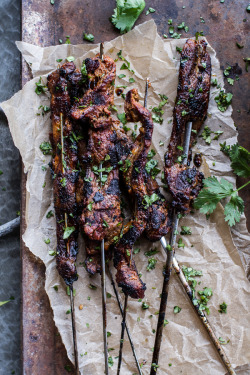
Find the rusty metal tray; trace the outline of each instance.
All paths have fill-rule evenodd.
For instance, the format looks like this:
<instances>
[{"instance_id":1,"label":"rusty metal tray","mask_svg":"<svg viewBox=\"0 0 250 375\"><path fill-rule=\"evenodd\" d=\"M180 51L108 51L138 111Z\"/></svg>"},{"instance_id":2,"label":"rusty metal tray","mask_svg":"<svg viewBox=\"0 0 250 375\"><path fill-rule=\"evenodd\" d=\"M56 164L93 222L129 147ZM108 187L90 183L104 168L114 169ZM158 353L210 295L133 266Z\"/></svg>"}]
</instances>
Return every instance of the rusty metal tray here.
<instances>
[{"instance_id":1,"label":"rusty metal tray","mask_svg":"<svg viewBox=\"0 0 250 375\"><path fill-rule=\"evenodd\" d=\"M243 57L247 57L247 36L249 32L249 16L246 11L246 0L234 0L222 3L218 0L204 1L183 0L169 1L150 0L145 6L154 8L156 12L146 16L144 12L136 23L141 23L152 17L156 22L160 36L168 31L167 19L172 18L177 25L184 20L189 27L189 32L183 36L193 36L195 32L203 30L205 35L218 54L222 69L228 65L235 66L236 72L239 76L239 81L235 82L233 87L226 84L226 88L234 94L233 103L233 118L239 130L239 143L250 150L250 136L248 98L247 94L250 74L246 72ZM53 321L53 315L48 298L44 290L44 266L27 249L21 241L22 273L22 373L28 375L63 375L69 374L64 365L71 365L73 375L73 367L67 358L66 351ZM46 46L57 44L59 39L65 40L65 36L69 35L72 44L84 43L82 37L83 31L93 33L95 37L95 42L110 40L119 35L109 21L116 1L104 0L97 0L93 1L85 0L55 0L52 6L49 0L22 0L22 40L37 45ZM25 203L26 199L25 176L22 171L22 220L21 233L25 231ZM250 187L240 192L246 203L245 211L248 221L248 228L250 228ZM22 66L22 85L30 78L30 73L24 60ZM236 41L245 47L240 49L236 46ZM201 23L200 17L204 17L205 23Z\"/></svg>"}]
</instances>

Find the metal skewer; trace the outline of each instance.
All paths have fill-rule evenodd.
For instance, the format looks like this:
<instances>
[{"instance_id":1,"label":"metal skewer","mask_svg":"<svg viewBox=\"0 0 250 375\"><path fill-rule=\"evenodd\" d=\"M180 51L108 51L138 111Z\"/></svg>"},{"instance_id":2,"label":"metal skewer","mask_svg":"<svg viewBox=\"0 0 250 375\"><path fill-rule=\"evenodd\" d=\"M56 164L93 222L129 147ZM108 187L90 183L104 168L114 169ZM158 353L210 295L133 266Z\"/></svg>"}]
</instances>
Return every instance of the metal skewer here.
<instances>
[{"instance_id":1,"label":"metal skewer","mask_svg":"<svg viewBox=\"0 0 250 375\"><path fill-rule=\"evenodd\" d=\"M200 310L200 306L198 300L193 297L193 292L177 260L173 254L173 267L181 283L185 290L188 297L191 302L194 309L208 333L214 345L222 360L222 361L230 375L236 375L229 360L213 330L206 316L202 310ZM163 236L160 241L162 246L167 254L167 244L166 240Z\"/></svg>"},{"instance_id":2,"label":"metal skewer","mask_svg":"<svg viewBox=\"0 0 250 375\"><path fill-rule=\"evenodd\" d=\"M103 335L104 347L105 369L105 374L108 375L109 371L108 360L108 353L107 332L107 320L106 293L106 282L105 261L105 253L104 238L101 242L101 276L102 298L102 305L103 327ZM100 43L100 57L101 61L103 59L104 45L103 43ZM99 175L100 181L101 186L102 184L102 163L100 163L99 169L100 169Z\"/></svg>"},{"instance_id":3,"label":"metal skewer","mask_svg":"<svg viewBox=\"0 0 250 375\"><path fill-rule=\"evenodd\" d=\"M165 317L169 288L169 283L172 270L173 259L175 243L176 243L176 237L179 220L178 216L176 212L174 212L173 226L170 238L169 245L166 246L167 252L167 257L166 264L164 272L164 277L162 290L160 307L157 327L155 341L154 350L152 360L150 375L155 375L157 372L161 343ZM183 153L184 156L183 161L184 166L187 162L192 126L192 122L188 122L186 126L185 138L184 142Z\"/></svg>"},{"instance_id":4,"label":"metal skewer","mask_svg":"<svg viewBox=\"0 0 250 375\"><path fill-rule=\"evenodd\" d=\"M69 284L70 292L70 297L71 315L72 329L73 339L74 355L75 363L76 375L80 374L79 368L78 355L77 342L76 333L75 314L74 301L73 286L73 282L70 286ZM62 169L62 173L64 174L65 173L64 162L63 164L64 158L64 146L63 129L64 121L63 117L63 113L60 113L60 122L61 142L61 149ZM68 224L68 220L67 213L65 213L65 228L67 228ZM68 240L67 241L67 250L68 254L70 252Z\"/></svg>"},{"instance_id":5,"label":"metal skewer","mask_svg":"<svg viewBox=\"0 0 250 375\"><path fill-rule=\"evenodd\" d=\"M139 362L136 354L135 349L130 332L126 323L125 321L125 325L126 331L128 336L132 351L133 355L135 359L136 364L139 375L143 375L141 370ZM107 271L110 278L111 282L116 298L122 317L123 315L123 310L122 306L117 289L116 288L115 282L112 274L109 268L110 267L107 267Z\"/></svg>"},{"instance_id":6,"label":"metal skewer","mask_svg":"<svg viewBox=\"0 0 250 375\"><path fill-rule=\"evenodd\" d=\"M235 372L220 343L212 329L208 320L204 312L199 309L200 306L197 299L193 298L193 292L184 275L174 255L174 249L176 241L176 237L179 221L178 214L174 213L173 227L170 239L169 246L163 236L160 241L162 246L167 254L166 267L164 274L164 278L162 291L162 295L158 320L155 342L150 375L155 375L157 372L159 357L163 329L169 288L169 283L172 269L172 265L187 294L196 312L207 331L222 361L230 375L235 375ZM188 122L186 126L183 154L184 154L183 163L185 165L187 164L190 140L192 128L192 122Z\"/></svg>"},{"instance_id":7,"label":"metal skewer","mask_svg":"<svg viewBox=\"0 0 250 375\"><path fill-rule=\"evenodd\" d=\"M121 325L122 329L121 330L121 337L120 342L119 357L118 362L117 375L119 375L120 374L122 359L123 346L124 336L126 324L126 317L128 301L128 296L126 293L125 298L123 312L123 317ZM144 101L144 108L148 107L147 106L148 87L149 80L147 77L146 82L145 92ZM132 257L132 253L131 251L130 261L131 263Z\"/></svg>"}]
</instances>

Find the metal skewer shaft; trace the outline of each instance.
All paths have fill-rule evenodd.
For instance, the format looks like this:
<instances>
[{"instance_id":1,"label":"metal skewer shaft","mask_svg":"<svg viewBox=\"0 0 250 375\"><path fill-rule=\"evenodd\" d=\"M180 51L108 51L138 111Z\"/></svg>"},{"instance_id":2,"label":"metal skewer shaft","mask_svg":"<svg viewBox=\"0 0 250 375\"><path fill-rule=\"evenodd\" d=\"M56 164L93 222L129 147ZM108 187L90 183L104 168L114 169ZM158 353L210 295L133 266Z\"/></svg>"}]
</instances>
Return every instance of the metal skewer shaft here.
<instances>
[{"instance_id":1,"label":"metal skewer shaft","mask_svg":"<svg viewBox=\"0 0 250 375\"><path fill-rule=\"evenodd\" d=\"M123 347L124 337L126 322L126 317L128 301L128 296L126 293L125 298L123 312L123 317L121 325L121 333L120 344L119 355L117 371L117 375L121 375L120 374L122 359ZM146 82L144 100L144 108L148 107L147 106L147 104L148 88L149 80L147 77ZM131 251L130 262L132 259L132 253Z\"/></svg>"},{"instance_id":2,"label":"metal skewer shaft","mask_svg":"<svg viewBox=\"0 0 250 375\"><path fill-rule=\"evenodd\" d=\"M139 375L143 375L140 366L139 361L136 354L135 349L130 332L126 322L125 323L125 327L129 340L133 355L135 359L136 364ZM123 315L123 310L122 306L117 289L115 283L113 276L109 268L110 267L107 267L107 271L110 278L111 282L116 298L122 317Z\"/></svg>"},{"instance_id":3,"label":"metal skewer shaft","mask_svg":"<svg viewBox=\"0 0 250 375\"><path fill-rule=\"evenodd\" d=\"M126 317L128 301L128 295L125 295L125 298L123 312L122 317L123 317L121 325L122 325L121 333L120 344L119 355L118 362L117 375L121 374L120 373L121 365L122 361L122 357L123 347L124 337L126 322Z\"/></svg>"},{"instance_id":4,"label":"metal skewer shaft","mask_svg":"<svg viewBox=\"0 0 250 375\"><path fill-rule=\"evenodd\" d=\"M217 351L220 356L222 361L230 375L236 375L229 360L213 330L206 316L202 310L200 310L200 306L198 300L193 297L193 292L177 260L173 254L173 267L181 283L185 290L188 297L191 302L194 309L197 315L200 319L203 325L207 331ZM163 236L160 241L162 246L167 254L167 242Z\"/></svg>"},{"instance_id":5,"label":"metal skewer shaft","mask_svg":"<svg viewBox=\"0 0 250 375\"><path fill-rule=\"evenodd\" d=\"M102 299L102 305L103 327L103 339L104 347L105 369L105 374L107 375L109 374L108 357L108 353L107 332L107 321L106 292L106 282L105 261L105 253L104 238L101 242L101 277ZM103 58L104 48L104 43L100 43L100 60L104 59ZM99 175L100 181L101 186L102 184L102 163L100 163L99 169L100 169Z\"/></svg>"},{"instance_id":6,"label":"metal skewer shaft","mask_svg":"<svg viewBox=\"0 0 250 375\"><path fill-rule=\"evenodd\" d=\"M105 255L104 238L101 243L101 277L102 297L102 306L103 326L103 334L104 348L105 368L105 374L108 375L109 371L108 360L108 353L107 332L107 317L106 296L106 282L105 261ZM102 181L102 162L100 165L100 171L99 173L100 181Z\"/></svg>"},{"instance_id":7,"label":"metal skewer shaft","mask_svg":"<svg viewBox=\"0 0 250 375\"><path fill-rule=\"evenodd\" d=\"M164 324L169 288L170 276L171 276L173 260L175 243L176 243L176 237L179 221L178 214L174 212L173 226L170 239L169 246L165 248L167 248L167 257L166 264L164 272L164 277L161 298L160 308L158 318L154 349L152 360L150 375L154 375L157 373L161 344ZM187 164L191 133L192 127L192 123L188 122L186 126L185 137L183 151L184 156L183 161L183 165Z\"/></svg>"},{"instance_id":8,"label":"metal skewer shaft","mask_svg":"<svg viewBox=\"0 0 250 375\"><path fill-rule=\"evenodd\" d=\"M70 298L71 312L72 320L71 318L72 324L73 341L74 349L75 367L77 375L80 374L79 368L78 355L77 340L76 335L75 316L74 298L73 291L73 285L70 285Z\"/></svg>"},{"instance_id":9,"label":"metal skewer shaft","mask_svg":"<svg viewBox=\"0 0 250 375\"><path fill-rule=\"evenodd\" d=\"M78 354L77 341L76 334L75 313L74 303L73 284L71 284L70 287L70 296L71 316L72 327L73 341L74 352L75 366L76 374L79 375L80 373L79 369ZM62 173L65 173L64 162L63 164L64 158L64 147L63 128L64 122L63 113L60 113L60 121L61 141L61 146L62 169ZM65 214L65 228L67 228L68 224L68 217L66 212ZM67 247L68 254L70 250L68 240L66 245Z\"/></svg>"}]
</instances>

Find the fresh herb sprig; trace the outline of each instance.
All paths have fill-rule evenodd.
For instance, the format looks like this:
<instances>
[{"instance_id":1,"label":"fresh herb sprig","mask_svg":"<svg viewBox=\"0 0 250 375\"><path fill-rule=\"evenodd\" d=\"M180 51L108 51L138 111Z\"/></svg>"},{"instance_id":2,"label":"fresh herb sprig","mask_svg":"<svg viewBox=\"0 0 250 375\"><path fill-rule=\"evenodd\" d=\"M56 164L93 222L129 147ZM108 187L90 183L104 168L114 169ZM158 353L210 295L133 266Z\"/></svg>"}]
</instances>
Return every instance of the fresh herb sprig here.
<instances>
[{"instance_id":1,"label":"fresh herb sprig","mask_svg":"<svg viewBox=\"0 0 250 375\"><path fill-rule=\"evenodd\" d=\"M111 21L115 27L119 30L120 30L121 34L125 33L131 30L134 24L144 9L145 7L145 1L143 0L132 0L128 1L120 0L116 0L116 7L113 14L111 18Z\"/></svg>"},{"instance_id":2,"label":"fresh herb sprig","mask_svg":"<svg viewBox=\"0 0 250 375\"><path fill-rule=\"evenodd\" d=\"M234 188L232 184L223 178L219 181L214 175L213 177L209 177L204 180L204 187L200 192L194 203L195 208L200 209L201 212L207 215L211 214L216 208L218 203L222 201L226 198L230 198L230 201L225 205L224 210L225 221L231 226L235 225L240 219L241 214L244 212L244 201L237 195L238 191L242 189L250 183L250 180L248 181L239 188L234 190ZM231 161L231 167L236 175L241 177L248 178L250 177L250 152L237 144L230 147L225 144L222 144L224 152L228 155Z\"/></svg>"}]
</instances>

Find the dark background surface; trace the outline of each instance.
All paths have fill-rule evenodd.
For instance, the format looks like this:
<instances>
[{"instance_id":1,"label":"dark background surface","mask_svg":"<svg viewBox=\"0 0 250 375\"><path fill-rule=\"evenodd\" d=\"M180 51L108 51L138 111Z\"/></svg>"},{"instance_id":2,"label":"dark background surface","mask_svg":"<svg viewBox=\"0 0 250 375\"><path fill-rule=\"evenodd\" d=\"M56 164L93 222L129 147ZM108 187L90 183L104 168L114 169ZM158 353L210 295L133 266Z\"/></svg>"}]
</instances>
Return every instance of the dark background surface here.
<instances>
[{"instance_id":1,"label":"dark background surface","mask_svg":"<svg viewBox=\"0 0 250 375\"><path fill-rule=\"evenodd\" d=\"M11 374L13 370L17 374L21 374L20 347L20 292L21 270L19 235L18 228L14 233L5 237L0 239L0 301L8 300L11 295L16 299L1 307L0 308L0 374ZM19 1L13 0L0 0L0 102L9 98L21 88L20 73L21 62L20 55L15 45L15 41L21 39L21 28L20 5ZM20 167L19 152L14 146L9 130L7 121L2 111L0 109L0 169L3 173L0 177L0 223L2 224L11 220L17 216L16 212L20 210Z\"/></svg>"},{"instance_id":2,"label":"dark background surface","mask_svg":"<svg viewBox=\"0 0 250 375\"><path fill-rule=\"evenodd\" d=\"M22 264L22 338L21 342L23 361L23 367L20 366L19 314L20 308L20 269L18 232L1 240L0 244L1 260L1 274L0 296L1 300L8 299L10 295L15 296L15 300L1 308L0 331L0 374L10 374L14 370L16 374L37 375L63 375L69 373L63 368L68 362L65 349L54 325L52 314L47 297L43 289L44 269L22 244L21 250ZM232 86L225 82L226 89L234 94L233 101L233 118L239 130L239 143L250 150L249 103L249 81L250 73L246 73L243 58L249 56L249 14L245 11L249 2L245 0L225 0L224 4L217 0L200 1L196 0L153 0L146 2L146 7L137 24L153 18L157 24L159 35L168 34L167 20L172 17L175 27L184 20L189 29L189 33L181 32L183 37L193 36L195 32L203 30L206 37L216 51L223 70L227 65L234 66L240 79ZM108 0L56 0L53 7L48 0L21 0L22 20L22 39L33 44L45 46L57 44L59 39L65 40L66 35L70 35L71 44L88 43L82 40L83 31L94 34L96 42L109 40L119 35L109 21L116 1ZM0 101L7 99L19 88L20 77L19 54L14 44L14 40L20 40L20 17L19 0L0 0L1 61L0 74L1 81ZM15 217L19 206L19 163L18 154L13 145L4 116L0 113L1 136L0 141L0 168L4 173L0 178L0 219L2 223ZM249 215L250 189L244 189L241 193L246 202L246 211L249 226ZM25 200L25 177L22 172L22 211L24 214ZM25 62L22 66L22 83L30 78ZM156 12L146 17L145 12L149 6L154 8ZM245 47L240 49L235 45L236 41ZM24 220L22 222L22 233L25 228ZM205 23L201 23L200 17L204 17ZM6 191L2 191L2 187L6 187Z\"/></svg>"}]
</instances>

